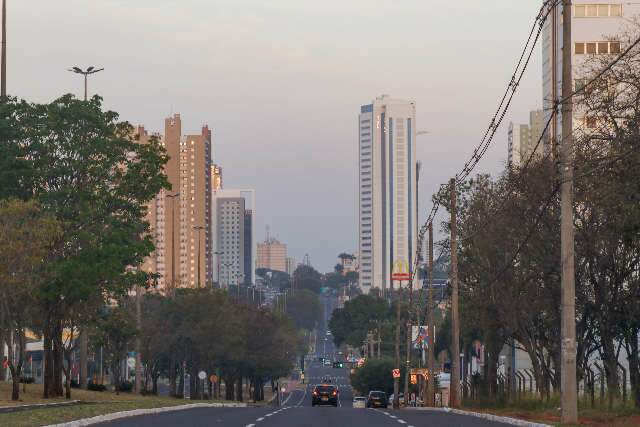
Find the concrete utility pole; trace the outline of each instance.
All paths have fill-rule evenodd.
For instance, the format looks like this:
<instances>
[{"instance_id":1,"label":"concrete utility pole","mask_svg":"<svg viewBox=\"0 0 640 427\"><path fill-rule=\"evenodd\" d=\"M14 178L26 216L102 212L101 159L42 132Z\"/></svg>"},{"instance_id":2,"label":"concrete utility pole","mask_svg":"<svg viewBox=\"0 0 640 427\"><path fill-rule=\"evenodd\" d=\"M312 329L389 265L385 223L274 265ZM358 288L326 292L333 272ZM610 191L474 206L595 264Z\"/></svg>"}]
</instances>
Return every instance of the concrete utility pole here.
<instances>
[{"instance_id":1,"label":"concrete utility pole","mask_svg":"<svg viewBox=\"0 0 640 427\"><path fill-rule=\"evenodd\" d=\"M165 284L169 294L173 296L176 286L176 276L175 272L176 268L175 259L175 230L176 226L175 215L175 203L176 199L180 196L180 193L176 193L172 195L168 194L165 197L170 199L172 204L171 215L171 254L171 284L168 288Z\"/></svg>"},{"instance_id":2,"label":"concrete utility pole","mask_svg":"<svg viewBox=\"0 0 640 427\"><path fill-rule=\"evenodd\" d=\"M429 239L428 260L428 289L427 312L428 340L427 367L429 372L429 379L427 382L427 390L425 400L425 406L431 407L435 405L434 369L435 360L434 353L434 333L433 280L433 227L432 223L429 223L428 228Z\"/></svg>"},{"instance_id":3,"label":"concrete utility pole","mask_svg":"<svg viewBox=\"0 0 640 427\"><path fill-rule=\"evenodd\" d=\"M201 250L200 252L201 244L201 231L206 229L202 226L194 226L193 229L197 231L198 237L198 243L197 256L198 260L197 265L198 272L197 287L199 290L201 287Z\"/></svg>"},{"instance_id":4,"label":"concrete utility pole","mask_svg":"<svg viewBox=\"0 0 640 427\"><path fill-rule=\"evenodd\" d=\"M3 101L6 98L7 94L6 80L7 52L7 45L6 41L7 37L6 20L6 0L2 0L2 30L1 65L1 72L2 76L1 81L1 95Z\"/></svg>"},{"instance_id":5,"label":"concrete utility pole","mask_svg":"<svg viewBox=\"0 0 640 427\"><path fill-rule=\"evenodd\" d=\"M396 313L395 336L395 362L394 366L398 369L400 369L400 337L401 307L402 294L401 296L402 286L402 282L400 281L398 286L398 290L395 292L396 296ZM398 410L399 406L399 379L397 376L394 380L394 391L393 408ZM393 287L393 281L392 283L392 289Z\"/></svg>"},{"instance_id":6,"label":"concrete utility pole","mask_svg":"<svg viewBox=\"0 0 640 427\"><path fill-rule=\"evenodd\" d=\"M142 387L142 373L141 350L141 343L140 334L137 334L135 341L136 360L135 371L135 392L140 394L143 392ZM142 331L142 318L141 307L142 291L140 286L136 286L135 293L136 321L138 331Z\"/></svg>"},{"instance_id":7,"label":"concrete utility pole","mask_svg":"<svg viewBox=\"0 0 640 427\"><path fill-rule=\"evenodd\" d=\"M408 406L410 400L409 391L410 369L411 360L412 328L413 290L413 280L410 280L408 289L409 295L409 304L407 312L408 314L406 328L407 326L406 349L406 362L405 360L406 368L405 373L404 396L404 403Z\"/></svg>"},{"instance_id":8,"label":"concrete utility pole","mask_svg":"<svg viewBox=\"0 0 640 427\"><path fill-rule=\"evenodd\" d=\"M571 0L563 0L563 45L562 96L564 102L561 109L562 113L562 134L560 163L562 180L561 187L561 279L562 286L561 302L561 423L566 424L576 424L578 419L577 400L576 365L575 291L574 238L573 209L573 140L572 136L573 126L573 104L572 95L573 89L572 60L572 13Z\"/></svg>"},{"instance_id":9,"label":"concrete utility pole","mask_svg":"<svg viewBox=\"0 0 640 427\"><path fill-rule=\"evenodd\" d=\"M457 408L460 406L460 389L459 340L460 333L459 320L458 293L458 277L457 254L457 211L456 202L457 196L455 179L451 179L450 183L451 201L451 284L452 288L451 305L452 324L451 365L450 396L450 407Z\"/></svg>"}]
</instances>

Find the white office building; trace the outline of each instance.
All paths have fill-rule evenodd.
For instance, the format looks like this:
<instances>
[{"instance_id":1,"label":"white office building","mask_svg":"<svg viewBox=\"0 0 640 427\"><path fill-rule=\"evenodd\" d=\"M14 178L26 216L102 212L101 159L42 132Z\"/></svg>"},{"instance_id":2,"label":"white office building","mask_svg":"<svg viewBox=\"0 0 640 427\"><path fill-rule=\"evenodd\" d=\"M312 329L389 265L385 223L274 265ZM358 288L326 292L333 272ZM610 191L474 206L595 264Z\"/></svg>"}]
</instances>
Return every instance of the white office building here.
<instances>
[{"instance_id":1,"label":"white office building","mask_svg":"<svg viewBox=\"0 0 640 427\"><path fill-rule=\"evenodd\" d=\"M633 28L632 22L640 13L640 3L622 1L574 0L572 8L572 60L574 79L574 88L584 83L584 78L581 74L581 67L588 55L611 55L612 59L626 48L616 39L621 33ZM552 10L543 28L543 104L546 123L552 112L554 101L562 98L562 50L563 46L562 35L562 4ZM554 147L561 138L561 115L559 111L550 127L546 148ZM596 126L595 122L586 119L579 108L575 108L573 125L587 130Z\"/></svg>"},{"instance_id":2,"label":"white office building","mask_svg":"<svg viewBox=\"0 0 640 427\"><path fill-rule=\"evenodd\" d=\"M365 294L375 288L383 290L389 289L394 265L399 262L409 266L413 265L417 242L417 238L416 145L415 102L391 98L387 94L377 98L370 104L361 106L359 118L359 277L359 285Z\"/></svg>"},{"instance_id":3,"label":"white office building","mask_svg":"<svg viewBox=\"0 0 640 427\"><path fill-rule=\"evenodd\" d=\"M255 284L256 246L255 241L255 190L245 190L221 189L213 191L212 228L212 239L214 243L213 262L214 281L224 288L230 285L247 284Z\"/></svg>"},{"instance_id":4,"label":"white office building","mask_svg":"<svg viewBox=\"0 0 640 427\"><path fill-rule=\"evenodd\" d=\"M508 131L508 167L517 167L521 166L529 160L527 159L537 156L542 156L544 146L541 139L544 129L544 112L541 110L530 111L530 119L528 124L510 123Z\"/></svg>"}]
</instances>

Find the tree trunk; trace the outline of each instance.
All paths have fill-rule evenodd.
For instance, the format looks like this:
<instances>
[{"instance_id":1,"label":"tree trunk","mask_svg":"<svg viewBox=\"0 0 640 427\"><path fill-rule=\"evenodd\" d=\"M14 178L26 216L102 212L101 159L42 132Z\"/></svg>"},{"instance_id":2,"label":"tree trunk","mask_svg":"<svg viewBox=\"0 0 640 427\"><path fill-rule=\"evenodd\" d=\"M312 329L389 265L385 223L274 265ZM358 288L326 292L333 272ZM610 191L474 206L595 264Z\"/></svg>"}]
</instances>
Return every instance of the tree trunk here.
<instances>
[{"instance_id":1,"label":"tree trunk","mask_svg":"<svg viewBox=\"0 0 640 427\"><path fill-rule=\"evenodd\" d=\"M619 396L619 378L617 369L618 367L614 341L609 332L604 332L601 327L602 356L604 368L606 373L606 377L609 409L613 408L613 399Z\"/></svg>"},{"instance_id":2,"label":"tree trunk","mask_svg":"<svg viewBox=\"0 0 640 427\"><path fill-rule=\"evenodd\" d=\"M63 388L62 374L63 372L63 354L64 350L62 342L62 323L60 320L56 320L54 324L53 343L53 371L54 381L53 388L55 397L62 397L64 393Z\"/></svg>"},{"instance_id":3,"label":"tree trunk","mask_svg":"<svg viewBox=\"0 0 640 427\"><path fill-rule=\"evenodd\" d=\"M640 332L637 328L632 328L627 334L625 338L628 356L630 381L635 407L640 409L640 352L638 340L638 335Z\"/></svg>"},{"instance_id":4,"label":"tree trunk","mask_svg":"<svg viewBox=\"0 0 640 427\"><path fill-rule=\"evenodd\" d=\"M234 400L235 391L234 384L234 379L231 377L225 377L225 400L232 401Z\"/></svg>"},{"instance_id":5,"label":"tree trunk","mask_svg":"<svg viewBox=\"0 0 640 427\"><path fill-rule=\"evenodd\" d=\"M241 375L238 380L236 391L236 400L239 402L243 402L243 378Z\"/></svg>"},{"instance_id":6,"label":"tree trunk","mask_svg":"<svg viewBox=\"0 0 640 427\"><path fill-rule=\"evenodd\" d=\"M176 383L176 359L173 353L172 353L170 358L169 367L169 383L170 381L169 393L171 397L175 397L177 396Z\"/></svg>"},{"instance_id":7,"label":"tree trunk","mask_svg":"<svg viewBox=\"0 0 640 427\"><path fill-rule=\"evenodd\" d=\"M153 378L152 379L152 393L155 395L159 394L158 393L158 384L159 374L154 374Z\"/></svg>"},{"instance_id":8,"label":"tree trunk","mask_svg":"<svg viewBox=\"0 0 640 427\"><path fill-rule=\"evenodd\" d=\"M1 327L4 323L3 319L1 317L0 320L0 381L4 381L6 377L6 370L4 366L5 355L4 350L5 330ZM0 315L2 314L1 312Z\"/></svg>"}]
</instances>

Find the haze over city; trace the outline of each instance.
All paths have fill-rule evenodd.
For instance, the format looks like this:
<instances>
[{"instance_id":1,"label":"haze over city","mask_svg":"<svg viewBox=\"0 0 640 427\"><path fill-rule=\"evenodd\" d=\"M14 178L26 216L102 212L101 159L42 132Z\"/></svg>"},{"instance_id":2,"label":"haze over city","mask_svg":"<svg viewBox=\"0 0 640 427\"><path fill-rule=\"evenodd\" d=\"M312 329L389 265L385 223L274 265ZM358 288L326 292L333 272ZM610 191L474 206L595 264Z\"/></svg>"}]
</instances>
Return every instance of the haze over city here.
<instances>
[{"instance_id":1,"label":"haze over city","mask_svg":"<svg viewBox=\"0 0 640 427\"><path fill-rule=\"evenodd\" d=\"M255 188L257 201L256 236L261 241L268 223L272 234L288 244L289 254L299 261L308 253L314 266L323 272L334 267L338 248L350 252L357 251L357 119L360 106L383 94L416 102L418 130L429 132L418 137L418 160L424 162L420 182L420 216L423 221L430 207L431 194L457 171L480 140L508 82L525 39L540 6L539 1L494 0L488 3L472 0L429 2L415 0L374 2L360 0L315 2L295 0L184 0L180 1L150 0L37 0L9 2L9 72L12 95L44 103L68 91L82 97L82 81L66 69L72 66L96 65L106 69L90 79L89 93L104 97L106 107L118 111L123 119L161 133L165 117L180 112L185 133L197 133L204 122L212 129L214 160L223 165L226 187ZM506 162L507 121L526 122L529 111L542 106L540 53L535 54L519 94L478 171L499 172Z\"/></svg>"}]
</instances>

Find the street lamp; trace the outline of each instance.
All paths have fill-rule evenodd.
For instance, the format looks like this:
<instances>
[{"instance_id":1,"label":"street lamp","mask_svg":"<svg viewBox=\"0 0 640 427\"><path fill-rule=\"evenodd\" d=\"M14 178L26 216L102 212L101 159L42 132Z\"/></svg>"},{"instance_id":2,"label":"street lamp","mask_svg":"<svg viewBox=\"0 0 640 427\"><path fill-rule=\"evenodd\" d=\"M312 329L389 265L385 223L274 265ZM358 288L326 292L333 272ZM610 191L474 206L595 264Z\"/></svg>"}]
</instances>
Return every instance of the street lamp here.
<instances>
[{"instance_id":1,"label":"street lamp","mask_svg":"<svg viewBox=\"0 0 640 427\"><path fill-rule=\"evenodd\" d=\"M6 67L7 63L6 38L7 33L6 28L6 0L2 0L2 35L1 58L1 75L2 73L1 81L1 85L0 94L3 101L5 100L7 95L6 90Z\"/></svg>"},{"instance_id":2,"label":"street lamp","mask_svg":"<svg viewBox=\"0 0 640 427\"><path fill-rule=\"evenodd\" d=\"M231 267L235 264L229 262L227 263L222 263L222 266L226 268L227 270L227 285L226 283L227 289L230 285L231 274L230 267Z\"/></svg>"},{"instance_id":3,"label":"street lamp","mask_svg":"<svg viewBox=\"0 0 640 427\"><path fill-rule=\"evenodd\" d=\"M217 284L218 288L221 288L220 281L220 255L222 255L225 253L221 251L216 251L212 253L214 254L212 255L216 255L216 264L217 270L216 274L217 278Z\"/></svg>"},{"instance_id":4,"label":"street lamp","mask_svg":"<svg viewBox=\"0 0 640 427\"><path fill-rule=\"evenodd\" d=\"M198 232L198 249L197 254L198 260L197 267L198 271L198 275L197 288L200 289L201 285L201 263L200 254L201 240L201 236L200 232L206 228L202 226L195 226L192 228Z\"/></svg>"},{"instance_id":5,"label":"street lamp","mask_svg":"<svg viewBox=\"0 0 640 427\"><path fill-rule=\"evenodd\" d=\"M170 199L171 199L172 203L171 230L172 230L171 255L172 253L171 259L172 267L171 288L175 290L175 268L176 270L175 263L175 200L180 196L179 192L172 195L168 194L165 196ZM166 249L166 243L165 245L165 251Z\"/></svg>"},{"instance_id":6,"label":"street lamp","mask_svg":"<svg viewBox=\"0 0 640 427\"><path fill-rule=\"evenodd\" d=\"M88 98L87 91L87 83L88 77L89 75L97 73L104 70L104 68L97 69L93 66L91 66L87 68L84 72L81 68L77 67L73 67L67 71L69 71L78 74L80 74L84 76L84 99L86 102Z\"/></svg>"}]
</instances>

